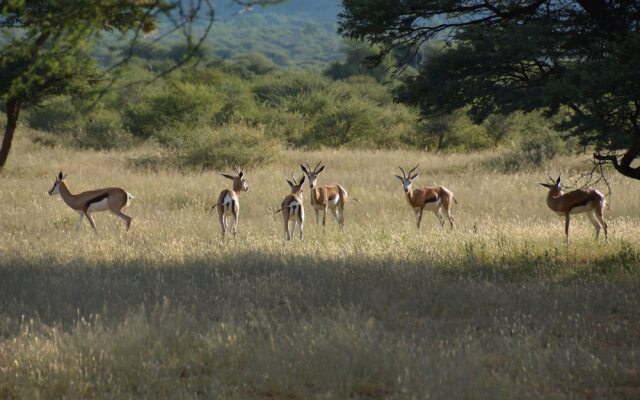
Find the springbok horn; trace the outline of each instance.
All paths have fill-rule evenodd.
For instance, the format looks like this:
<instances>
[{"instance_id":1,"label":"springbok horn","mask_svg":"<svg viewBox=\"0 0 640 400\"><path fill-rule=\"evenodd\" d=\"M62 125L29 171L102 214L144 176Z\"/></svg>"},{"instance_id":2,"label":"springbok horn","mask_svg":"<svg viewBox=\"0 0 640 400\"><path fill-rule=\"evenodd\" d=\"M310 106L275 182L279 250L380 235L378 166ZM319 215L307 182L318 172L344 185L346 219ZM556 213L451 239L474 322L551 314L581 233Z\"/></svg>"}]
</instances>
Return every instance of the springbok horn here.
<instances>
[{"instance_id":1,"label":"springbok horn","mask_svg":"<svg viewBox=\"0 0 640 400\"><path fill-rule=\"evenodd\" d=\"M306 166L308 171L312 173L311 168L307 160L305 158L305 166Z\"/></svg>"},{"instance_id":2,"label":"springbok horn","mask_svg":"<svg viewBox=\"0 0 640 400\"><path fill-rule=\"evenodd\" d=\"M315 166L314 171L315 172L318 168L322 162L323 161L319 161L319 163Z\"/></svg>"},{"instance_id":3,"label":"springbok horn","mask_svg":"<svg viewBox=\"0 0 640 400\"><path fill-rule=\"evenodd\" d=\"M403 175L403 178L406 178L406 174L402 167L398 166L398 168L402 171Z\"/></svg>"},{"instance_id":4,"label":"springbok horn","mask_svg":"<svg viewBox=\"0 0 640 400\"><path fill-rule=\"evenodd\" d=\"M411 175L413 171L417 169L419 165L418 163L416 166L409 171L409 175Z\"/></svg>"},{"instance_id":5,"label":"springbok horn","mask_svg":"<svg viewBox=\"0 0 640 400\"><path fill-rule=\"evenodd\" d=\"M554 183L555 183L555 181L552 177L548 175L549 179Z\"/></svg>"},{"instance_id":6,"label":"springbok horn","mask_svg":"<svg viewBox=\"0 0 640 400\"><path fill-rule=\"evenodd\" d=\"M298 183L295 177L293 171L291 174L292 182L297 185Z\"/></svg>"}]
</instances>

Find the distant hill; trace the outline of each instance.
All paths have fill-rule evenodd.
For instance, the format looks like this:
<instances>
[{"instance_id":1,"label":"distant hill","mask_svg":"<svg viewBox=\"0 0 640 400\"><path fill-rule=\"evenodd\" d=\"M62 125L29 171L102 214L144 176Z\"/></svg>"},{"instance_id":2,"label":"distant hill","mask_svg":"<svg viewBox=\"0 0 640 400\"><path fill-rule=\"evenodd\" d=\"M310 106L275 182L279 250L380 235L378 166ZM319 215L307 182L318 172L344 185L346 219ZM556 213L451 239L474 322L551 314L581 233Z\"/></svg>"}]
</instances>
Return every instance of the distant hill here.
<instances>
[{"instance_id":1,"label":"distant hill","mask_svg":"<svg viewBox=\"0 0 640 400\"><path fill-rule=\"evenodd\" d=\"M275 14L283 16L290 16L310 18L318 22L335 24L337 20L337 15L342 9L340 0L288 0L280 4L264 7L259 6L253 7L251 13L259 15L262 14ZM243 7L225 1L218 3L216 10L217 15L224 20L238 13ZM249 14L245 12L243 15Z\"/></svg>"}]
</instances>

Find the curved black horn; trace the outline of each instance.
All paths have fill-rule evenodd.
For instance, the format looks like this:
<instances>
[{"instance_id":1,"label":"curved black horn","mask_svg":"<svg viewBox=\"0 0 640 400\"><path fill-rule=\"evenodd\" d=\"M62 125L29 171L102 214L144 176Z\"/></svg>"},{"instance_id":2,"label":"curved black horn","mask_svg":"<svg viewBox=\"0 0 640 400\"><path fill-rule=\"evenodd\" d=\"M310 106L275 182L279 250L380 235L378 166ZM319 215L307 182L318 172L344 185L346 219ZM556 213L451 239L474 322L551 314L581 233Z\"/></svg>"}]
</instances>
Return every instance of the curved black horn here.
<instances>
[{"instance_id":1,"label":"curved black horn","mask_svg":"<svg viewBox=\"0 0 640 400\"><path fill-rule=\"evenodd\" d=\"M419 165L419 163L409 171L409 175L411 175L413 171L417 169Z\"/></svg>"},{"instance_id":2,"label":"curved black horn","mask_svg":"<svg viewBox=\"0 0 640 400\"><path fill-rule=\"evenodd\" d=\"M399 166L397 167L402 171L403 175L403 178L406 178L407 177L405 172L403 168Z\"/></svg>"},{"instance_id":3,"label":"curved black horn","mask_svg":"<svg viewBox=\"0 0 640 400\"><path fill-rule=\"evenodd\" d=\"M298 183L295 177L293 172L292 171L291 176L293 183L297 185Z\"/></svg>"},{"instance_id":4,"label":"curved black horn","mask_svg":"<svg viewBox=\"0 0 640 400\"><path fill-rule=\"evenodd\" d=\"M318 169L318 168L322 162L321 159L316 166L315 165L314 172Z\"/></svg>"}]
</instances>

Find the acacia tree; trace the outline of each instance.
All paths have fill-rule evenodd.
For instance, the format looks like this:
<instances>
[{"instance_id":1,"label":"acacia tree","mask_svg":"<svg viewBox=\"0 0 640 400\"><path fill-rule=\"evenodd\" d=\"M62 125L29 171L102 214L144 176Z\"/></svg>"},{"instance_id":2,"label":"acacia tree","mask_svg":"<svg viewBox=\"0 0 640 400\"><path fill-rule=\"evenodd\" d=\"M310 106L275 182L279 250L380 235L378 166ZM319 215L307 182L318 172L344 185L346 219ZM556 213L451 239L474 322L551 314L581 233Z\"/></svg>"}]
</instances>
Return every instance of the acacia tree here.
<instances>
[{"instance_id":1,"label":"acacia tree","mask_svg":"<svg viewBox=\"0 0 640 400\"><path fill-rule=\"evenodd\" d=\"M634 164L640 157L640 0L505 0L430 0L343 0L344 12L340 16L340 32L347 38L367 41L381 49L378 59L398 47L411 48L417 53L421 46L432 39L444 40L447 44L443 50L429 55L420 65L419 74L407 80L399 93L399 99L419 106L425 117L441 116L468 105L470 115L477 124L495 112L505 114L518 110L527 112L542 109L549 116L569 110L559 127L580 138L581 144L595 146L595 162L611 163L618 172L628 177L640 180L640 166Z\"/></svg>"},{"instance_id":2,"label":"acacia tree","mask_svg":"<svg viewBox=\"0 0 640 400\"><path fill-rule=\"evenodd\" d=\"M0 154L0 171L5 164L9 153L21 110L26 106L35 105L54 95L86 93L91 90L95 92L97 83L104 80L104 72L95 67L91 54L91 47L102 33L116 31L129 34L128 38L133 48L141 35L155 31L162 22L166 29L180 31L187 43L187 54L179 63L160 74L167 73L188 61L198 50L210 29L215 15L212 0L110 0L88 1L52 0L0 0L0 99L4 104L7 119ZM277 3L283 0L259 0L253 1L231 0L246 9L256 4L264 5ZM133 52L115 65L123 66Z\"/></svg>"}]
</instances>

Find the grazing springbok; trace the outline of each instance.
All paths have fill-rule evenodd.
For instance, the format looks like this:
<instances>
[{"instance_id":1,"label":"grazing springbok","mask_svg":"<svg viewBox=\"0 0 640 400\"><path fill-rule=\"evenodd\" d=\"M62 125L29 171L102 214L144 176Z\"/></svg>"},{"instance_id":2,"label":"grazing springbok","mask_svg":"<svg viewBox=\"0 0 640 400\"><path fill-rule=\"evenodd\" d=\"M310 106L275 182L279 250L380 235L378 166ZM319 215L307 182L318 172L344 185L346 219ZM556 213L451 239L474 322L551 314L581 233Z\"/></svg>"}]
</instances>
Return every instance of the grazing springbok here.
<instances>
[{"instance_id":1,"label":"grazing springbok","mask_svg":"<svg viewBox=\"0 0 640 400\"><path fill-rule=\"evenodd\" d=\"M316 183L318 175L323 171L326 165L321 165L321 161L312 169L306 160L304 165L300 165L301 169L308 176L309 181L311 204L315 212L316 226L319 222L319 214L321 210L323 213L322 225L325 226L326 220L326 214L328 207L331 211L342 229L344 226L344 207L348 199L347 191L340 185L336 184L317 187Z\"/></svg>"},{"instance_id":2,"label":"grazing springbok","mask_svg":"<svg viewBox=\"0 0 640 400\"><path fill-rule=\"evenodd\" d=\"M402 182L404 191L409 205L413 210L416 216L416 225L419 230L423 214L424 209L433 211L438 218L442 228L446 223L441 211L443 210L449 222L452 230L454 226L454 220L450 213L453 201L458 204L452 192L442 186L430 187L426 187L412 190L412 183L416 177L420 174L420 171L412 175L412 173L418 168L418 164L406 174L402 167L399 167L404 176L394 175Z\"/></svg>"},{"instance_id":3,"label":"grazing springbok","mask_svg":"<svg viewBox=\"0 0 640 400\"><path fill-rule=\"evenodd\" d=\"M606 203L605 196L598 191L590 188L574 190L568 193L563 193L560 175L555 181L550 177L551 183L541 183L539 184L549 189L546 202L549 208L561 216L565 216L565 226L566 242L569 243L569 227L572 214L586 213L594 227L596 232L596 240L598 239L601 228L603 226L606 240L608 233L608 227L604 219L603 214Z\"/></svg>"},{"instance_id":4,"label":"grazing springbok","mask_svg":"<svg viewBox=\"0 0 640 400\"><path fill-rule=\"evenodd\" d=\"M292 180L285 179L291 188L291 193L284 198L281 204L281 208L275 213L282 211L285 234L285 239L288 241L292 239L295 235L296 222L299 225L299 237L302 241L303 236L304 220L304 210L302 193L303 189L303 184L305 180L305 175L302 176L298 183L292 173ZM293 229L290 229L290 223L293 223Z\"/></svg>"},{"instance_id":5,"label":"grazing springbok","mask_svg":"<svg viewBox=\"0 0 640 400\"><path fill-rule=\"evenodd\" d=\"M231 189L226 189L220 192L217 202L214 206L217 210L222 232L222 237L224 240L227 229L227 216L232 215L232 231L234 238L236 235L240 208L239 203L238 194L242 191L249 192L249 187L245 179L245 175L243 169L234 168L238 176L234 176L223 173L219 174L228 179L232 180L233 184Z\"/></svg>"},{"instance_id":6,"label":"grazing springbok","mask_svg":"<svg viewBox=\"0 0 640 400\"><path fill-rule=\"evenodd\" d=\"M70 192L65 180L66 176L60 171L52 187L47 193L51 196L60 194L65 203L79 214L79 219L76 225L76 230L79 230L85 216L86 216L93 230L97 233L97 229L92 216L92 212L105 211L109 211L124 220L127 232L131 224L132 218L124 214L122 210L129 205L134 196L123 189L115 187L86 191L75 195Z\"/></svg>"}]
</instances>

